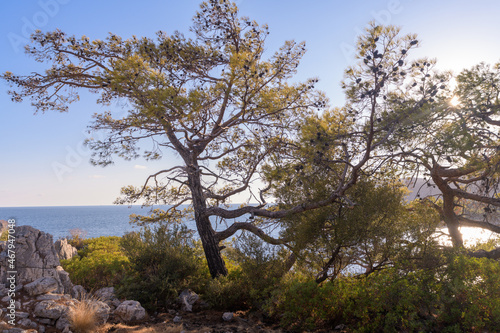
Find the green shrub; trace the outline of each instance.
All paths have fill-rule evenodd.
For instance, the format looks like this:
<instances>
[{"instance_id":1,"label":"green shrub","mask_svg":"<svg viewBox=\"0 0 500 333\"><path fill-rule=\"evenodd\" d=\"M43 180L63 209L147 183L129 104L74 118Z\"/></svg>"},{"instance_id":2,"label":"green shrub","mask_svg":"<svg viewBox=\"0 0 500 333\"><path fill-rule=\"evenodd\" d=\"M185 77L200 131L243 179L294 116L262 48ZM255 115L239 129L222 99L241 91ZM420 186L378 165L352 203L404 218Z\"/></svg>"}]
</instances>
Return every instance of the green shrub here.
<instances>
[{"instance_id":1,"label":"green shrub","mask_svg":"<svg viewBox=\"0 0 500 333\"><path fill-rule=\"evenodd\" d=\"M88 290L93 290L118 284L124 277L129 268L130 264L127 257L120 246L121 238L114 236L104 237L85 239L83 242L83 248L77 252L80 255L69 260L61 260L61 266L68 272L73 283L81 285Z\"/></svg>"},{"instance_id":2,"label":"green shrub","mask_svg":"<svg viewBox=\"0 0 500 333\"><path fill-rule=\"evenodd\" d=\"M320 328L331 329L339 324L346 324L352 332L427 332L431 331L448 332L467 332L500 331L500 280L500 265L496 260L471 258L463 255L454 255L449 258L448 263L440 268L407 272L392 268L364 277L344 277L319 285L313 281L302 281L290 280L274 291L273 296L267 306L269 313L279 319L283 327L297 331Z\"/></svg>"},{"instance_id":3,"label":"green shrub","mask_svg":"<svg viewBox=\"0 0 500 333\"><path fill-rule=\"evenodd\" d=\"M355 332L392 332L409 331L414 332L430 330L432 325L430 321L431 317L425 305L432 304L433 293L429 290L429 286L423 288L426 275L413 274L401 277L396 270L387 270L365 277L343 277L331 282L327 282L319 285L314 281L297 282L293 280L274 293L273 305L269 308L272 314L281 318L281 323L284 327L298 331L319 328L331 329L340 324L345 324Z\"/></svg>"},{"instance_id":4,"label":"green shrub","mask_svg":"<svg viewBox=\"0 0 500 333\"><path fill-rule=\"evenodd\" d=\"M497 261L485 258L473 258L463 255L459 255L451 258L448 266L446 270L440 277L441 291L440 289L441 305L439 318L441 327L443 327L443 331L453 332L452 327L457 331L479 332L488 331L496 332L500 330L500 281L498 277L500 276L500 265Z\"/></svg>"},{"instance_id":5,"label":"green shrub","mask_svg":"<svg viewBox=\"0 0 500 333\"><path fill-rule=\"evenodd\" d=\"M154 227L144 227L141 232L135 232L127 234L122 238L122 246L131 263L131 271L123 281L118 285L117 292L121 297L137 300L148 310L158 310L169 306L177 297L183 289L190 288L197 292L201 291L209 278L208 270L203 261L203 253L198 243L192 240L192 234L186 227L175 224L160 224Z\"/></svg>"},{"instance_id":6,"label":"green shrub","mask_svg":"<svg viewBox=\"0 0 500 333\"><path fill-rule=\"evenodd\" d=\"M228 268L228 276L212 280L208 284L203 296L214 308L222 310L233 310L260 309L276 287L284 273L283 260L284 253L276 252L279 247L265 244L258 237L251 235L242 235L232 244L228 245L224 255L226 264Z\"/></svg>"}]
</instances>

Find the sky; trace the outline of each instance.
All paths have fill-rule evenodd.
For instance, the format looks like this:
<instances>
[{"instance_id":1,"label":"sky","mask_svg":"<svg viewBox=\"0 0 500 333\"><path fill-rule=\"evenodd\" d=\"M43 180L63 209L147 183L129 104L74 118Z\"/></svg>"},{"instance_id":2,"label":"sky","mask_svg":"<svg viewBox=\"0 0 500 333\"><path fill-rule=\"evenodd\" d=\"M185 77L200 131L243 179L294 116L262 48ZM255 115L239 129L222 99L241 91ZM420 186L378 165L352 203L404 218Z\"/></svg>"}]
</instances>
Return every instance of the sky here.
<instances>
[{"instance_id":1,"label":"sky","mask_svg":"<svg viewBox=\"0 0 500 333\"><path fill-rule=\"evenodd\" d=\"M422 43L412 56L437 58L439 68L457 73L482 61L492 64L500 61L500 2L493 0L466 1L462 0L328 0L236 0L241 15L270 27L265 50L271 54L287 40L306 41L307 50L295 79L299 81L313 76L321 79L317 87L326 93L332 106L343 106L344 98L340 85L345 67L355 63L353 52L356 38L372 19L383 25L399 25L404 33L417 33ZM141 159L130 161L115 159L116 164L103 168L89 164L90 153L82 143L89 135L86 131L94 113L112 110L119 112L124 101L106 107L96 104L96 95L82 93L80 102L71 105L68 113L49 112L35 115L29 100L22 103L13 103L7 93L9 86L0 80L0 207L39 206L110 205L119 196L120 188L126 185L142 186L148 175L173 165L176 156L168 155L164 160L149 162ZM17 75L43 71L45 67L24 54L23 49L32 30L52 31L58 28L70 35L85 35L92 39L104 39L110 31L127 39L133 35L153 37L160 30L171 33L177 30L190 36L191 19L199 8L200 0L145 0L141 1L117 0L98 1L56 0L27 0L23 1L3 1L0 6L3 14L0 23L0 73L10 71Z\"/></svg>"}]
</instances>

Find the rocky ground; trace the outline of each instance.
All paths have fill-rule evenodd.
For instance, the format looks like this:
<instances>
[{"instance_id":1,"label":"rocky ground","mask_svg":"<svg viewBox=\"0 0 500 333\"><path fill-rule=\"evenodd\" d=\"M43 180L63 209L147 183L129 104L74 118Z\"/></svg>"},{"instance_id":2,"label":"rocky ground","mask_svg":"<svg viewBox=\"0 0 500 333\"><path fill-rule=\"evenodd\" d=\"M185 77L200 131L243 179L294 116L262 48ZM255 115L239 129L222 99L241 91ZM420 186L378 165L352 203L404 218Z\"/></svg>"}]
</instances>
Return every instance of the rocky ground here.
<instances>
[{"instance_id":1,"label":"rocky ground","mask_svg":"<svg viewBox=\"0 0 500 333\"><path fill-rule=\"evenodd\" d=\"M197 332L223 333L230 332L284 332L284 331L263 322L259 315L243 312L235 312L231 321L223 321L223 312L215 311L209 311L202 311L193 313L181 312L175 312L160 314L155 318L148 322L143 323L139 325L126 325L122 323L109 323L102 327L98 333L106 333L110 332L121 333L164 333Z\"/></svg>"}]
</instances>

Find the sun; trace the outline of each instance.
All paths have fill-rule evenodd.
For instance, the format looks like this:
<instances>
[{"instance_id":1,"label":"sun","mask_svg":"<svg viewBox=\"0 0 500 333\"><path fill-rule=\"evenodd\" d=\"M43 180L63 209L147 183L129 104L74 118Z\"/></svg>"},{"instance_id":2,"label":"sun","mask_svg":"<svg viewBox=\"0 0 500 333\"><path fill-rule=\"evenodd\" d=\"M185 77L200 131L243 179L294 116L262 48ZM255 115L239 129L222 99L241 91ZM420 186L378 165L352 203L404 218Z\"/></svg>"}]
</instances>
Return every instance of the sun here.
<instances>
[{"instance_id":1,"label":"sun","mask_svg":"<svg viewBox=\"0 0 500 333\"><path fill-rule=\"evenodd\" d=\"M449 102L450 105L454 107L457 107L460 103L460 98L459 100L458 96L453 96L453 97Z\"/></svg>"}]
</instances>

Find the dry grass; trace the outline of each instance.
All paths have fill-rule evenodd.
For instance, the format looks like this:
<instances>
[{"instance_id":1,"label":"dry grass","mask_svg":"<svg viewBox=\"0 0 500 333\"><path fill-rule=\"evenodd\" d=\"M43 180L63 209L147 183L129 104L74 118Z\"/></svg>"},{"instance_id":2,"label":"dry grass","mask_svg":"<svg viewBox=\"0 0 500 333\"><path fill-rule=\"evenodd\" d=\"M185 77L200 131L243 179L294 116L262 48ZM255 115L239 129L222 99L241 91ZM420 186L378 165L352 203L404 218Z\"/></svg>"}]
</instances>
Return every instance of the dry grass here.
<instances>
[{"instance_id":1,"label":"dry grass","mask_svg":"<svg viewBox=\"0 0 500 333\"><path fill-rule=\"evenodd\" d=\"M97 309L95 303L87 299L80 302L70 311L69 315L69 319L71 323L72 329L75 333L92 333L96 331Z\"/></svg>"}]
</instances>

